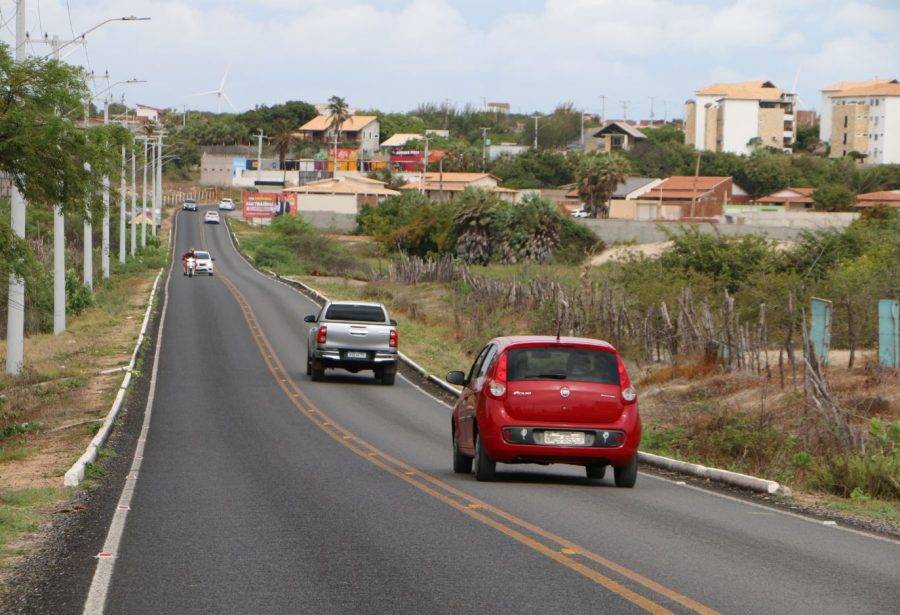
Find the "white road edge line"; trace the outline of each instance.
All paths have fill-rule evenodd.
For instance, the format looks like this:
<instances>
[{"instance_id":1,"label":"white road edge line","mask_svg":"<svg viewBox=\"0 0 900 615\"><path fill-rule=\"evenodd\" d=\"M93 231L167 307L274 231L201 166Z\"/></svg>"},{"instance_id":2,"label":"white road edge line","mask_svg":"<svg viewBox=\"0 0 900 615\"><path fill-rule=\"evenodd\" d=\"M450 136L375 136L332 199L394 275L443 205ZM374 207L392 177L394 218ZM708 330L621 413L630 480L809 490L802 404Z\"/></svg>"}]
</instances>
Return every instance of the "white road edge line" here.
<instances>
[{"instance_id":1,"label":"white road edge line","mask_svg":"<svg viewBox=\"0 0 900 615\"><path fill-rule=\"evenodd\" d=\"M681 486L713 496L767 511L792 517L821 526L823 525L821 520L805 515L784 510L776 507L739 498L701 487L670 479L646 472L639 472L643 476ZM294 286L277 277L272 271L268 274L262 272L243 255L235 243L236 236L234 236L229 226L226 224L227 233L236 253L257 275L285 286L308 300L307 296ZM900 545L900 541L839 524L831 527L866 537ZM429 397L450 408L453 408L449 403L436 397L408 379L403 374L399 374L402 379L406 380L409 384ZM327 297L315 289L304 284L312 293L327 300ZM701 478L709 479L708 475Z\"/></svg>"},{"instance_id":2,"label":"white road edge line","mask_svg":"<svg viewBox=\"0 0 900 615\"><path fill-rule=\"evenodd\" d=\"M100 615L104 612L107 595L112 579L113 571L140 469L149 429L156 388L159 362L162 349L162 340L169 295L169 288L174 266L174 251L165 284L165 296L161 312L147 401L141 429L136 446L132 463L127 476L102 548L101 555L97 555L97 564L83 610L83 615ZM173 223L173 228L170 238L170 248L174 249L178 217L176 213Z\"/></svg>"}]
</instances>

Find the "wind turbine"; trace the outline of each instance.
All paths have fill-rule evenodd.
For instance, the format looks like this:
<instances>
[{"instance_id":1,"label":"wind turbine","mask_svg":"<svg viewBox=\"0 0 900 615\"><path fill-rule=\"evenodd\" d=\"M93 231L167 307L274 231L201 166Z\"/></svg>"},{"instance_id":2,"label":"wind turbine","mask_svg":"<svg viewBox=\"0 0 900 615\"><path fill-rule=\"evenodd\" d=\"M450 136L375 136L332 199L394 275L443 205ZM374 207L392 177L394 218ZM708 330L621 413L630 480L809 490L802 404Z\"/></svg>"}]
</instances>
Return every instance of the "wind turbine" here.
<instances>
[{"instance_id":1,"label":"wind turbine","mask_svg":"<svg viewBox=\"0 0 900 615\"><path fill-rule=\"evenodd\" d=\"M218 89L190 95L194 97L198 96L215 95L217 100L217 113L221 113L222 99L226 101L233 111L237 111L233 104L224 91L225 84L230 70L230 65L226 70L219 85Z\"/></svg>"}]
</instances>

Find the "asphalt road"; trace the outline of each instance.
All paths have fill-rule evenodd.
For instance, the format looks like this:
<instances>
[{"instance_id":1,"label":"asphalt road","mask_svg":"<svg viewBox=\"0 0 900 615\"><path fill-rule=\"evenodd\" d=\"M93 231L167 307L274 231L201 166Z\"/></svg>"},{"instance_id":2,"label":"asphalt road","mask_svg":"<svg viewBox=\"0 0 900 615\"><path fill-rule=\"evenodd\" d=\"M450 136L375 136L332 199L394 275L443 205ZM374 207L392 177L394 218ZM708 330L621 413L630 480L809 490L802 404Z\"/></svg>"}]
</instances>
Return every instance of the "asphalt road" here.
<instances>
[{"instance_id":1,"label":"asphalt road","mask_svg":"<svg viewBox=\"0 0 900 615\"><path fill-rule=\"evenodd\" d=\"M111 613L384 613L388 612L621 613L636 612L895 613L900 602L900 545L644 474L633 491L585 480L581 468L500 465L498 482L482 483L450 472L450 409L400 377L393 388L374 384L369 376L347 374L316 384L305 376L306 325L301 319L316 306L296 291L256 272L234 251L224 226L200 225L202 212L180 214L176 251L207 245L216 260L217 276L188 279L177 273L171 277L152 419L135 492L116 559L105 609Z\"/></svg>"}]
</instances>

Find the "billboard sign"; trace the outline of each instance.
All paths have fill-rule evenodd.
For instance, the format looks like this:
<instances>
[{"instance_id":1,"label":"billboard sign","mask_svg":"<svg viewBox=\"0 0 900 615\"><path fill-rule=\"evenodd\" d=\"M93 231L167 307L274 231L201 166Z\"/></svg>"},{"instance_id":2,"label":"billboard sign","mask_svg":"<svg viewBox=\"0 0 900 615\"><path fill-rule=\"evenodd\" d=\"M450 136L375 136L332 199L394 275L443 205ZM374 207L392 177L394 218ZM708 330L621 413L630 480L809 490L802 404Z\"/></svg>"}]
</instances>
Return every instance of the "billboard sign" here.
<instances>
[{"instance_id":1,"label":"billboard sign","mask_svg":"<svg viewBox=\"0 0 900 615\"><path fill-rule=\"evenodd\" d=\"M243 215L245 219L262 218L273 218L277 209L279 193L268 193L250 192L244 191L242 193Z\"/></svg>"}]
</instances>

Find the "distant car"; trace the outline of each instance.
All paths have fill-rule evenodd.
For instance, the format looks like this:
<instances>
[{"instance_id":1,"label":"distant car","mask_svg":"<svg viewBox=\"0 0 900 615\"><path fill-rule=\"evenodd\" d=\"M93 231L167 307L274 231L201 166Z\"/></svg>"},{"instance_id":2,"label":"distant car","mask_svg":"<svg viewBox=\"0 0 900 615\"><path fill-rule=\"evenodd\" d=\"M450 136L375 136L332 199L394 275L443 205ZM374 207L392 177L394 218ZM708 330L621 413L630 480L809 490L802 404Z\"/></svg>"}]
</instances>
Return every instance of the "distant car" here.
<instances>
[{"instance_id":1,"label":"distant car","mask_svg":"<svg viewBox=\"0 0 900 615\"><path fill-rule=\"evenodd\" d=\"M220 224L220 216L218 212L219 211L211 210L205 213L204 219L204 223L213 224Z\"/></svg>"},{"instance_id":2,"label":"distant car","mask_svg":"<svg viewBox=\"0 0 900 615\"><path fill-rule=\"evenodd\" d=\"M191 211L195 212L198 211L198 207L197 202L193 199L186 199L183 203L182 209L187 211Z\"/></svg>"},{"instance_id":3,"label":"distant car","mask_svg":"<svg viewBox=\"0 0 900 615\"><path fill-rule=\"evenodd\" d=\"M641 422L638 411L637 396L620 355L611 344L594 339L541 336L495 338L483 348L468 373L454 371L447 374L447 381L464 387L453 411L452 432L453 470L459 474L474 471L476 480L492 480L497 463L561 463L585 466L588 479L602 479L608 466L613 466L616 487L633 487L637 477L637 453L641 435Z\"/></svg>"},{"instance_id":4,"label":"distant car","mask_svg":"<svg viewBox=\"0 0 900 615\"><path fill-rule=\"evenodd\" d=\"M590 211L586 207L582 206L582 207L573 211L569 214L574 218L590 218Z\"/></svg>"},{"instance_id":5,"label":"distant car","mask_svg":"<svg viewBox=\"0 0 900 615\"><path fill-rule=\"evenodd\" d=\"M214 276L214 264L213 262L215 259L211 257L210 253L205 251L194 251L195 265L195 274L205 273L210 276Z\"/></svg>"},{"instance_id":6,"label":"distant car","mask_svg":"<svg viewBox=\"0 0 900 615\"><path fill-rule=\"evenodd\" d=\"M222 198L218 205L218 209L221 210L231 211L235 210L235 205L234 201L230 198Z\"/></svg>"},{"instance_id":7,"label":"distant car","mask_svg":"<svg viewBox=\"0 0 900 615\"><path fill-rule=\"evenodd\" d=\"M384 306L377 303L353 302L329 302L318 313L306 316L304 321L315 325L309 328L307 351L307 374L315 381L323 379L326 368L341 368L354 373L363 370L373 370L376 380L386 385L394 385L397 370L398 352L397 322L390 318Z\"/></svg>"}]
</instances>

